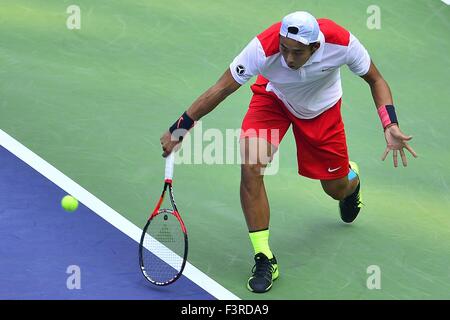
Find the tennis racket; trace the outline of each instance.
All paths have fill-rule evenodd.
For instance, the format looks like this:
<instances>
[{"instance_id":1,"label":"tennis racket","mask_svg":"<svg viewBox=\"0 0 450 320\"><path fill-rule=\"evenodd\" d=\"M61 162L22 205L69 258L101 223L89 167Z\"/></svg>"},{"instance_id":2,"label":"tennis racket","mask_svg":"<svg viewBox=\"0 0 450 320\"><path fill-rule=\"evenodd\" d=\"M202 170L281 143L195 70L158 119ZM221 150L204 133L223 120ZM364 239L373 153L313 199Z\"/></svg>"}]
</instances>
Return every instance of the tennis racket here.
<instances>
[{"instance_id":1,"label":"tennis racket","mask_svg":"<svg viewBox=\"0 0 450 320\"><path fill-rule=\"evenodd\" d=\"M164 187L161 196L147 222L143 230L140 241L139 250L139 260L142 273L146 279L155 285L162 286L171 284L177 280L181 275L183 271L187 260L188 248L188 242L187 231L182 219L177 209L173 194L173 189L172 182L174 166L174 153L171 153L166 159ZM167 189L170 198L171 208L161 208Z\"/></svg>"}]
</instances>

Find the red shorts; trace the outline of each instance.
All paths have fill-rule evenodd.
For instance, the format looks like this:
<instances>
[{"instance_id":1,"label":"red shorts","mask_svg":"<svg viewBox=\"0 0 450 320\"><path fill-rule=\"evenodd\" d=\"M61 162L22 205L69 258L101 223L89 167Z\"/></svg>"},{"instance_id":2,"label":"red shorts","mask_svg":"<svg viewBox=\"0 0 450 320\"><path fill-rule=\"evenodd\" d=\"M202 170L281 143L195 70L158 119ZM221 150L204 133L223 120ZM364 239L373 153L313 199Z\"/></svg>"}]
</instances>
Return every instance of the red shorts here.
<instances>
[{"instance_id":1,"label":"red shorts","mask_svg":"<svg viewBox=\"0 0 450 320\"><path fill-rule=\"evenodd\" d=\"M267 92L265 84L254 84L250 87L254 93L242 124L241 138L246 137L261 137L277 147L292 123L297 150L298 173L303 176L314 179L326 180L339 179L349 174L349 163L344 126L340 111L341 99L332 107L313 119L300 119L296 117L287 109L282 101L272 92Z\"/></svg>"}]
</instances>

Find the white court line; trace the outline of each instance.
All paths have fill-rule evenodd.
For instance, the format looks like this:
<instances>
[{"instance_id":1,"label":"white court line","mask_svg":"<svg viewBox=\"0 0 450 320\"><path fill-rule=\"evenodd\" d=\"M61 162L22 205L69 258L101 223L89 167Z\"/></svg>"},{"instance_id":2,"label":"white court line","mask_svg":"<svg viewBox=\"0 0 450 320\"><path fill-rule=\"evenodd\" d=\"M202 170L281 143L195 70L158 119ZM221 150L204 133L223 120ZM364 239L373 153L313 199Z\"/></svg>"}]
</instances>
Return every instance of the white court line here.
<instances>
[{"instance_id":1,"label":"white court line","mask_svg":"<svg viewBox=\"0 0 450 320\"><path fill-rule=\"evenodd\" d=\"M78 200L98 215L118 229L134 240L139 244L142 230L121 215L57 169L30 150L2 130L0 128L0 144L23 161ZM187 261L183 274L185 276L209 293L220 300L239 300L239 298L191 264Z\"/></svg>"},{"instance_id":2,"label":"white court line","mask_svg":"<svg viewBox=\"0 0 450 320\"><path fill-rule=\"evenodd\" d=\"M450 0L443 0L441 1L448 5L450 5Z\"/></svg>"}]
</instances>

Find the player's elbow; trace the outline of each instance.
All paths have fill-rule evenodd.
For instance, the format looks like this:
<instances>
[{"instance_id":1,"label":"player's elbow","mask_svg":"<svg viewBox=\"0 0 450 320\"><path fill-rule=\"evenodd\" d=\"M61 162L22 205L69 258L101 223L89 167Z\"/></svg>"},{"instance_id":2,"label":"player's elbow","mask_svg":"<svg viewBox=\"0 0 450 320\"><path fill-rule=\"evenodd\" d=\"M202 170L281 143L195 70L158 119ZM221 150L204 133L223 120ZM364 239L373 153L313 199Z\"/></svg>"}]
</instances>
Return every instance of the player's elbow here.
<instances>
[{"instance_id":1,"label":"player's elbow","mask_svg":"<svg viewBox=\"0 0 450 320\"><path fill-rule=\"evenodd\" d=\"M361 77L371 86L373 86L381 82L385 82L385 81L381 74L373 63L374 62L372 62L367 73L362 76Z\"/></svg>"},{"instance_id":2,"label":"player's elbow","mask_svg":"<svg viewBox=\"0 0 450 320\"><path fill-rule=\"evenodd\" d=\"M214 86L215 89L218 93L219 94L225 98L234 92L241 86L233 77L228 69L217 82Z\"/></svg>"},{"instance_id":3,"label":"player's elbow","mask_svg":"<svg viewBox=\"0 0 450 320\"><path fill-rule=\"evenodd\" d=\"M374 87L382 83L387 83L381 75L375 75L377 76L372 76L364 77L364 79L368 84L370 87Z\"/></svg>"}]
</instances>

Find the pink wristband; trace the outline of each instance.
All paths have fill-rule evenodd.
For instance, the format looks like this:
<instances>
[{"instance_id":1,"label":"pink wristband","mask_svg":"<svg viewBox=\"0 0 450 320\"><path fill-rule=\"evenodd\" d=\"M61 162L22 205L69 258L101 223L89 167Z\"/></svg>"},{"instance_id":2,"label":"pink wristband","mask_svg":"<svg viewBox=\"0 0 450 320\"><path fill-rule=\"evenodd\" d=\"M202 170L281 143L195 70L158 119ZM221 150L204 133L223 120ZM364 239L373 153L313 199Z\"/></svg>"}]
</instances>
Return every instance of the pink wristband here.
<instances>
[{"instance_id":1,"label":"pink wristband","mask_svg":"<svg viewBox=\"0 0 450 320\"><path fill-rule=\"evenodd\" d=\"M392 105L383 105L377 109L384 130L388 125L394 123L398 124L394 106Z\"/></svg>"}]
</instances>

